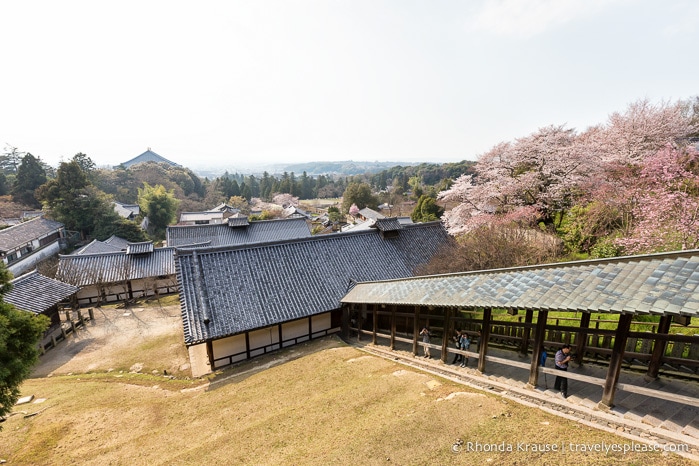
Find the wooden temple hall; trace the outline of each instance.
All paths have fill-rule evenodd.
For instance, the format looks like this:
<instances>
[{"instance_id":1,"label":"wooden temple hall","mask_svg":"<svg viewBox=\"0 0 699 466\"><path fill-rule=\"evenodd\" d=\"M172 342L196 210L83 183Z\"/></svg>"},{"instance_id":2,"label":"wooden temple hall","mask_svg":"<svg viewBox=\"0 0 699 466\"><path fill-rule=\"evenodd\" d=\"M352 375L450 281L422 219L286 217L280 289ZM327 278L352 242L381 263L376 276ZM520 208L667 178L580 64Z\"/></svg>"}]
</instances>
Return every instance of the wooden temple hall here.
<instances>
[{"instance_id":1,"label":"wooden temple hall","mask_svg":"<svg viewBox=\"0 0 699 466\"><path fill-rule=\"evenodd\" d=\"M699 365L699 334L690 319L699 315L699 250L671 253L606 259L360 283L355 284L343 299L343 337L367 340L396 349L397 345L416 355L421 354L425 345L444 362L458 353L477 358L477 369L487 373L489 364L504 364L529 370L528 386L537 387L540 374L561 375L560 371L540 366L541 352L547 349L551 362L555 351L569 343L577 364L597 360L608 366L605 378L566 372L567 379L600 385L602 393L599 409L611 409L617 389L696 406L699 400L689 396L618 382L623 364L644 370L647 380L655 379L666 370L696 378ZM456 349L451 338L456 330L466 330L474 343L467 351ZM494 345L519 353L520 357L508 358L488 356L488 349ZM433 336L429 343L423 343L420 331L427 325Z\"/></svg>"}]
</instances>

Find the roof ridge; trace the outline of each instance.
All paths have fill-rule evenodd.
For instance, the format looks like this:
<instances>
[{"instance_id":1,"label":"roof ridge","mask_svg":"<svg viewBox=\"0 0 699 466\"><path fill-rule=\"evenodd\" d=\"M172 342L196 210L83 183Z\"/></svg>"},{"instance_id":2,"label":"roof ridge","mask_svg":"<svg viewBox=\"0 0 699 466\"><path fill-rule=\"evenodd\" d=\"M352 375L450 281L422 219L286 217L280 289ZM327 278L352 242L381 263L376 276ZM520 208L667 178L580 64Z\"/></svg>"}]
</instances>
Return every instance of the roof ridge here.
<instances>
[{"instance_id":1,"label":"roof ridge","mask_svg":"<svg viewBox=\"0 0 699 466\"><path fill-rule=\"evenodd\" d=\"M249 244L214 246L199 249L199 253L211 253L249 249L254 249L279 245L294 244L308 242L316 242L335 241L340 238L348 236L371 235L380 235L379 230L369 229L367 230L351 230L346 232L342 232L330 235L313 235L309 237L285 239ZM441 222L427 222L423 224L415 224L415 226L429 226L434 227L438 223L441 227ZM180 254L180 246L174 246L178 255L191 254L193 249L183 251L184 254Z\"/></svg>"},{"instance_id":2,"label":"roof ridge","mask_svg":"<svg viewBox=\"0 0 699 466\"><path fill-rule=\"evenodd\" d=\"M577 267L591 265L605 265L624 262L639 261L649 261L653 259L670 258L677 258L685 256L693 257L699 255L699 249L693 249L668 252L654 253L640 255L622 256L611 258L603 258L575 261L557 262L524 266L456 272L439 274L416 276L400 279L379 280L359 283L385 283L399 281L404 281L421 280L435 278L480 275L508 273L551 268L556 268Z\"/></svg>"}]
</instances>

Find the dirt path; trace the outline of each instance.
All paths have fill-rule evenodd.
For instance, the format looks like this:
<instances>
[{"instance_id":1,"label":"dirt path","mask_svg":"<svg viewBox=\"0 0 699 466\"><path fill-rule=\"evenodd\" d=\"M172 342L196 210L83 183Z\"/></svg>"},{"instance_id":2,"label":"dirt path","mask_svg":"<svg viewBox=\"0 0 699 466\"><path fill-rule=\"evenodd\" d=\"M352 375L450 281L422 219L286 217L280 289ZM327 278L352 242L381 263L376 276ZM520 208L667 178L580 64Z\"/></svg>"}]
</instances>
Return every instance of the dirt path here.
<instances>
[{"instance_id":1,"label":"dirt path","mask_svg":"<svg viewBox=\"0 0 699 466\"><path fill-rule=\"evenodd\" d=\"M41 357L31 377L49 377L53 375L115 370L142 372L166 371L171 374L182 375L191 375L188 354L183 342L183 332L179 304L161 306L154 304L146 307L134 306L127 309L113 306L93 309L95 320L89 323Z\"/></svg>"}]
</instances>

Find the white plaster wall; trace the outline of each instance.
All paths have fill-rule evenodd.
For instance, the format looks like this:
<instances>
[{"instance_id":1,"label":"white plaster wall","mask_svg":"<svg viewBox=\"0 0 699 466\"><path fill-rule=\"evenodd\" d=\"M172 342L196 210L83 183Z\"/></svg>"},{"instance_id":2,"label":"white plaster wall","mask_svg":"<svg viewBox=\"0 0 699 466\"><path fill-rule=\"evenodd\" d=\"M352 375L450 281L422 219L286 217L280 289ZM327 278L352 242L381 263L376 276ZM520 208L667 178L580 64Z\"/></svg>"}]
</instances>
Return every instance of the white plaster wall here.
<instances>
[{"instance_id":1,"label":"white plaster wall","mask_svg":"<svg viewBox=\"0 0 699 466\"><path fill-rule=\"evenodd\" d=\"M304 319L302 319L282 324L282 340L288 340L294 338L298 338L298 341L304 341L309 339L308 334L308 321L305 317ZM293 342L286 342L283 346L289 346L293 345Z\"/></svg>"},{"instance_id":2,"label":"white plaster wall","mask_svg":"<svg viewBox=\"0 0 699 466\"><path fill-rule=\"evenodd\" d=\"M235 362L246 359L246 353L245 335L243 334L216 340L212 342L214 358L215 360L221 358L226 357L229 355L242 352L243 354L234 358L232 362ZM224 365L229 363L226 361L216 363Z\"/></svg>"},{"instance_id":3,"label":"white plaster wall","mask_svg":"<svg viewBox=\"0 0 699 466\"><path fill-rule=\"evenodd\" d=\"M264 346L269 345L275 345L272 347L268 347L267 352L271 351L275 349L279 349L278 342L278 326L270 327L249 332L249 337L251 352L251 356L263 355L265 351Z\"/></svg>"},{"instance_id":4,"label":"white plaster wall","mask_svg":"<svg viewBox=\"0 0 699 466\"><path fill-rule=\"evenodd\" d=\"M58 242L54 242L40 250L33 253L25 258L14 263L7 268L16 277L27 271L31 270L36 267L37 264L47 258L58 254L60 250L60 246Z\"/></svg>"}]
</instances>

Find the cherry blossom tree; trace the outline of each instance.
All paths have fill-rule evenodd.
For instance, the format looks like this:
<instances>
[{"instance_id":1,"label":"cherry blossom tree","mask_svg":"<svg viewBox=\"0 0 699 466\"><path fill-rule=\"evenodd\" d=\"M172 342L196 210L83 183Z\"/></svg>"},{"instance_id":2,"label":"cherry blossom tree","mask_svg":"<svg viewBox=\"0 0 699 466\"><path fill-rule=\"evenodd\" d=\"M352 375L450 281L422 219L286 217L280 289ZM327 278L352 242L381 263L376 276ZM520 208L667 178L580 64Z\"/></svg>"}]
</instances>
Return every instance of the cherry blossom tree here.
<instances>
[{"instance_id":1,"label":"cherry blossom tree","mask_svg":"<svg viewBox=\"0 0 699 466\"><path fill-rule=\"evenodd\" d=\"M291 206L298 207L299 203L299 197L297 197L287 193L279 194L274 196L272 202L285 208Z\"/></svg>"},{"instance_id":2,"label":"cherry blossom tree","mask_svg":"<svg viewBox=\"0 0 699 466\"><path fill-rule=\"evenodd\" d=\"M691 134L697 132L697 121L690 116L688 107L686 102L679 101L675 103L662 102L656 105L652 104L646 99L630 104L624 113L615 112L610 115L608 123L596 138L599 143L605 162L630 163L637 163L661 150L668 144L674 144Z\"/></svg>"},{"instance_id":3,"label":"cherry blossom tree","mask_svg":"<svg viewBox=\"0 0 699 466\"><path fill-rule=\"evenodd\" d=\"M538 221L550 224L575 203L581 185L598 164L582 153L584 147L578 144L573 130L560 126L548 126L527 137L519 139L512 143L501 143L480 158L475 168L476 175L465 175L457 179L449 190L439 193L439 200L459 204L444 216L445 225L452 234L465 233L483 224L495 222L514 223L529 226Z\"/></svg>"},{"instance_id":4,"label":"cherry blossom tree","mask_svg":"<svg viewBox=\"0 0 699 466\"><path fill-rule=\"evenodd\" d=\"M699 152L690 146L684 150L669 145L646 159L635 184L635 190L638 200L634 209L634 223L628 236L619 239L618 243L626 247L627 252L633 253L680 249L693 249L699 247Z\"/></svg>"},{"instance_id":5,"label":"cherry blossom tree","mask_svg":"<svg viewBox=\"0 0 699 466\"><path fill-rule=\"evenodd\" d=\"M474 169L475 174L460 176L447 191L440 192L438 199L457 205L442 217L446 227L454 235L467 233L483 225L514 224L524 228L540 222L563 235L588 253L598 239L631 235L644 225L641 218L661 222L660 212L654 217L647 211L663 200L665 209L678 203L691 211L690 192L681 195L677 187L669 188L673 195L660 196L657 185L651 191L647 183L654 176L651 168L668 147L681 151L689 136L699 132L699 120L694 106L685 102L652 104L646 99L631 104L624 112L612 113L607 123L591 127L580 134L563 126L545 127L527 137L501 143L480 157ZM650 249L651 244L629 243L628 248ZM688 233L677 244L690 244L692 235ZM694 221L690 218L683 218L686 226ZM642 173L646 184L639 188ZM652 193L654 202L647 199Z\"/></svg>"}]
</instances>

